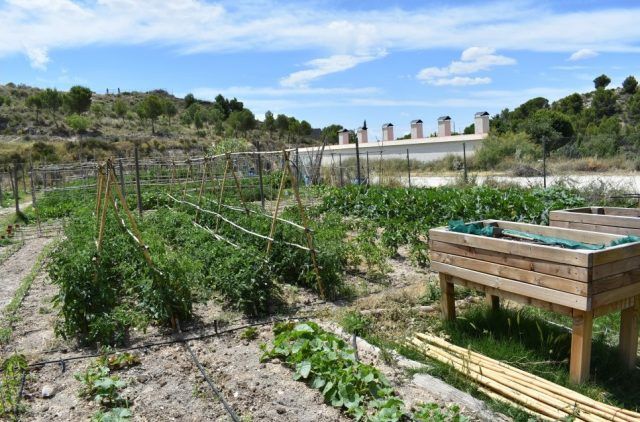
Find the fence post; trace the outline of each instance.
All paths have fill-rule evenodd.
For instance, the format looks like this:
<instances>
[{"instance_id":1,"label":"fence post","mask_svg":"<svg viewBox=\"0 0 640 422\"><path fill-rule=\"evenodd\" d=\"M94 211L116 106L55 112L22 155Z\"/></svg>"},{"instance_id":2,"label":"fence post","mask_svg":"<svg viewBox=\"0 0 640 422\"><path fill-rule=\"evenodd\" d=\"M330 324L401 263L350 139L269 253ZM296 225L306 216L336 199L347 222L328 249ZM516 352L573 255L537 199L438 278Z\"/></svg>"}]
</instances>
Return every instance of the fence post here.
<instances>
[{"instance_id":1,"label":"fence post","mask_svg":"<svg viewBox=\"0 0 640 422\"><path fill-rule=\"evenodd\" d=\"M2 188L3 178L4 178L3 173L0 173L0 208L4 207L3 206L3 192Z\"/></svg>"},{"instance_id":2,"label":"fence post","mask_svg":"<svg viewBox=\"0 0 640 422\"><path fill-rule=\"evenodd\" d=\"M339 154L339 169L340 183L340 187L342 187L344 186L343 175L343 170L342 165L341 154Z\"/></svg>"},{"instance_id":3,"label":"fence post","mask_svg":"<svg viewBox=\"0 0 640 422\"><path fill-rule=\"evenodd\" d=\"M410 162L409 149L407 148L406 152L407 164L408 182L408 186L411 187L411 175Z\"/></svg>"},{"instance_id":4,"label":"fence post","mask_svg":"<svg viewBox=\"0 0 640 422\"><path fill-rule=\"evenodd\" d=\"M139 212L140 217L144 216L143 215L142 203L141 192L140 181L139 162L139 158L138 145L136 144L134 148L135 171L136 178L137 200L137 204Z\"/></svg>"},{"instance_id":5,"label":"fence post","mask_svg":"<svg viewBox=\"0 0 640 422\"><path fill-rule=\"evenodd\" d=\"M543 187L545 190L547 186L546 179L546 143L547 139L546 136L542 138L543 150Z\"/></svg>"},{"instance_id":6,"label":"fence post","mask_svg":"<svg viewBox=\"0 0 640 422\"><path fill-rule=\"evenodd\" d=\"M379 185L382 185L383 173L382 154L382 150L380 151L379 164Z\"/></svg>"},{"instance_id":7,"label":"fence post","mask_svg":"<svg viewBox=\"0 0 640 422\"><path fill-rule=\"evenodd\" d=\"M118 161L119 163L119 172L121 188L123 195L123 197L127 198L126 197L125 184L124 179L124 175L123 168L122 159L121 157Z\"/></svg>"},{"instance_id":8,"label":"fence post","mask_svg":"<svg viewBox=\"0 0 640 422\"><path fill-rule=\"evenodd\" d=\"M257 162L259 181L259 190L261 202L261 206L264 211L265 208L265 202L263 182L263 173L261 157L259 146L259 141L256 145L257 153Z\"/></svg>"},{"instance_id":9,"label":"fence post","mask_svg":"<svg viewBox=\"0 0 640 422\"><path fill-rule=\"evenodd\" d=\"M39 214L39 210L37 206L36 197L34 178L34 170L32 165L31 164L30 173L30 184L32 200L32 206L34 210L36 217L38 229L38 235L42 237L40 218Z\"/></svg>"},{"instance_id":10,"label":"fence post","mask_svg":"<svg viewBox=\"0 0 640 422\"><path fill-rule=\"evenodd\" d=\"M466 144L467 143L463 142L463 158L464 178L464 182L467 183L468 181L468 172L467 168L466 151Z\"/></svg>"},{"instance_id":11,"label":"fence post","mask_svg":"<svg viewBox=\"0 0 640 422\"><path fill-rule=\"evenodd\" d=\"M366 161L367 179L367 186L369 186L370 180L370 174L369 157L369 153L367 150L366 155Z\"/></svg>"}]
</instances>

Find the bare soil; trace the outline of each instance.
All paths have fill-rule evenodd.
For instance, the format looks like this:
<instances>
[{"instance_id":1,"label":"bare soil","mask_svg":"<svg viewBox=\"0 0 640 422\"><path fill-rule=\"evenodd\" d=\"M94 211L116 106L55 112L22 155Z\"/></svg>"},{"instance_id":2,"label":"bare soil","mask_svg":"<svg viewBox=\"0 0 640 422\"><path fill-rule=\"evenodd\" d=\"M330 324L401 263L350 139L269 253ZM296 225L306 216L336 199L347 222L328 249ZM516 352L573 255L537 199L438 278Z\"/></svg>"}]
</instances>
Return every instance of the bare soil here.
<instances>
[{"instance_id":1,"label":"bare soil","mask_svg":"<svg viewBox=\"0 0 640 422\"><path fill-rule=\"evenodd\" d=\"M272 323L258 327L258 338L254 340L242 339L242 330L188 342L208 375L237 414L245 421L345 421L349 419L338 410L324 403L319 392L292 378L294 372L276 361L262 363L260 345L273 340ZM116 372L128 384L123 393L130 403L134 421L171 421L230 420L222 404L214 395L182 343L143 347L151 343L179 339L167 328L152 327L146 332L133 332L130 345L139 347L140 365ZM392 269L385 282L370 282L361 274L351 275L348 282L360 289L358 299L336 303L321 302L312 292L293 287L284 287L284 297L293 305L303 306L296 310L322 323L326 328L343 334L335 323L345 309L364 309L390 303L402 306L418 302L431 275L428 271L418 270L401 256L390 260ZM51 301L58 288L49 283L44 272L36 277L29 292L18 311L12 338L1 350L3 356L16 352L25 354L30 362L52 361L97 353L95 349L78 347L73 341L65 341L55 336L54 328L57 317ZM87 368L94 359L90 358L47 364L33 369L26 380L23 399L27 409L21 420L30 421L71 420L89 420L99 409L98 405L78 396L82 383L73 377ZM408 369L416 369L417 363L402 363L400 357L390 360L378 349L359 339L359 349L363 360L376 366L385 374L408 405L434 401L443 405L462 404L463 412L473 420L503 420L501 416L489 412L481 402L439 381L422 374L413 375ZM187 337L214 333L214 323L221 329L243 325L248 322L238 314L224 310L217 303L197 304L195 321L184 327ZM5 264L11 268L22 268L11 279L17 285L29 271L38 253L49 240L41 240L27 245L21 255L16 254ZM42 390L46 387L55 391L52 398L42 398Z\"/></svg>"},{"instance_id":2,"label":"bare soil","mask_svg":"<svg viewBox=\"0 0 640 422\"><path fill-rule=\"evenodd\" d=\"M17 288L18 288L22 280L29 274L37 256L42 250L52 239L47 238L39 238L28 241L16 252L8 259L0 265L0 311L11 301Z\"/></svg>"}]
</instances>

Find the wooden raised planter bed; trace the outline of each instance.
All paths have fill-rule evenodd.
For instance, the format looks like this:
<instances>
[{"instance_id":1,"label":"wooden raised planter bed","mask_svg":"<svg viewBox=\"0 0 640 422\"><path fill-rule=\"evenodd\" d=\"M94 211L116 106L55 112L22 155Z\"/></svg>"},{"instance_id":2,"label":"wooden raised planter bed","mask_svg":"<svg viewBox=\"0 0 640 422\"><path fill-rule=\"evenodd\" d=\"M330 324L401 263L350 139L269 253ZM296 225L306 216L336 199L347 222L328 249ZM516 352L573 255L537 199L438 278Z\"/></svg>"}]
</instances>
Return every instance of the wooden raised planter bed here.
<instances>
[{"instance_id":1,"label":"wooden raised planter bed","mask_svg":"<svg viewBox=\"0 0 640 422\"><path fill-rule=\"evenodd\" d=\"M640 236L640 209L628 208L604 207L585 207L555 211L551 211L549 218L551 226L616 234Z\"/></svg>"},{"instance_id":2,"label":"wooden raised planter bed","mask_svg":"<svg viewBox=\"0 0 640 422\"><path fill-rule=\"evenodd\" d=\"M498 238L453 232L443 227L429 230L432 268L440 274L443 314L446 319L455 319L454 283L487 293L488 302L495 308L499 307L499 297L565 314L573 318L573 327L570 366L570 374L573 381L582 382L589 378L593 318L621 309L620 351L625 362L631 369L635 366L638 340L637 325L637 308L640 292L640 242L624 244L599 250L570 249L507 238ZM492 220L485 220L482 224L542 235L595 244L605 244L625 236L570 229Z\"/></svg>"}]
</instances>

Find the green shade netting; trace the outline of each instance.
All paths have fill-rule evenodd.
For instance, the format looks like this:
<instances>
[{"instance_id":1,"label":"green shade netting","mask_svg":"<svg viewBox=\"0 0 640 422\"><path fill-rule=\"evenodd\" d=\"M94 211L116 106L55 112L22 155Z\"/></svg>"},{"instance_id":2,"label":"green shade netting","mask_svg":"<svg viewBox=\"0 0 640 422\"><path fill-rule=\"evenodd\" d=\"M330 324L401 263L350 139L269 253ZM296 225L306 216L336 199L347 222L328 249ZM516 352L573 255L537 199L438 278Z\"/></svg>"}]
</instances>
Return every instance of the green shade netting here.
<instances>
[{"instance_id":1,"label":"green shade netting","mask_svg":"<svg viewBox=\"0 0 640 422\"><path fill-rule=\"evenodd\" d=\"M500 231L504 235L511 236L517 238L534 241L546 245L563 247L561 248L574 249L599 250L628 243L640 242L640 237L634 236L626 236L622 238L614 240L607 244L593 244L580 242L561 238L546 236L510 229L503 229L493 226L485 226L480 222L465 224L463 220L453 220L449 222L448 227L450 231L483 236L488 237L495 237L496 231Z\"/></svg>"}]
</instances>

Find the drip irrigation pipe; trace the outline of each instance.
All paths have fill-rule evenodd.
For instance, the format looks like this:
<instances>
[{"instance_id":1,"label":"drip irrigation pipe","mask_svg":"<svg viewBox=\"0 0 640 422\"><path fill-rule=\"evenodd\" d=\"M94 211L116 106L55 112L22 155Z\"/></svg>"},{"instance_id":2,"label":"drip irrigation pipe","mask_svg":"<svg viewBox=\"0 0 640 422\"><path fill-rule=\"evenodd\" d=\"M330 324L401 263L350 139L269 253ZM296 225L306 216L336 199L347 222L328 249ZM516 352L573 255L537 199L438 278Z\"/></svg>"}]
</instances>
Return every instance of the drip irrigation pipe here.
<instances>
[{"instance_id":1,"label":"drip irrigation pipe","mask_svg":"<svg viewBox=\"0 0 640 422\"><path fill-rule=\"evenodd\" d=\"M185 347L189 353L193 361L196 365L200 372L215 395L222 404L229 415L234 422L240 422L240 420L233 409L228 403L225 399L222 393L215 385L207 373L190 346L187 340L182 337L182 330L181 332L179 321L176 320L178 334L181 338L182 343Z\"/></svg>"},{"instance_id":2,"label":"drip irrigation pipe","mask_svg":"<svg viewBox=\"0 0 640 422\"><path fill-rule=\"evenodd\" d=\"M143 344L120 349L116 351L105 353L94 353L44 361L29 364L27 367L31 368L45 366L51 364L59 364L72 361L81 360L98 357L106 355L112 355L123 352L161 346L169 345L188 341L201 340L226 334L253 327L268 325L274 323L289 320L302 320L305 318L299 317L291 318L275 318L271 320L252 323L230 328L222 331L217 330L213 333L209 333L196 336L182 338ZM0 373L5 372L0 369Z\"/></svg>"}]
</instances>

